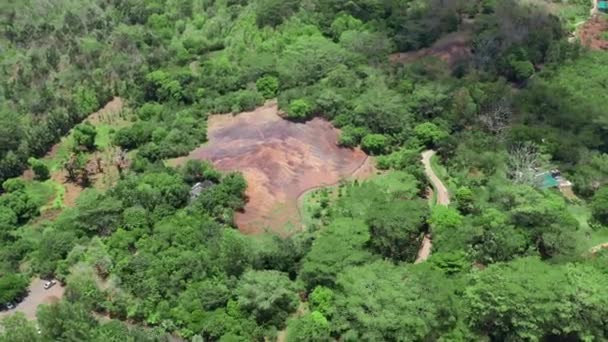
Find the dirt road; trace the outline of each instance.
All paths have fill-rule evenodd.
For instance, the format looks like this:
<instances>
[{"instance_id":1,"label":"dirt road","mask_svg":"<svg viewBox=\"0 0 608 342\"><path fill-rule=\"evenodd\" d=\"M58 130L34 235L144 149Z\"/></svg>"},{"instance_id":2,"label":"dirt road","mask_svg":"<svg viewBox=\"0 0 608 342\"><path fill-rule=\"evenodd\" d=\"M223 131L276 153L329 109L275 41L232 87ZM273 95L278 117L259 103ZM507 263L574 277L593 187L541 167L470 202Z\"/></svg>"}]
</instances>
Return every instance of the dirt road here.
<instances>
[{"instance_id":1,"label":"dirt road","mask_svg":"<svg viewBox=\"0 0 608 342\"><path fill-rule=\"evenodd\" d=\"M449 193L446 187L435 173L431 165L431 159L437 152L433 150L427 150L422 153L422 162L424 166L426 176L427 176L433 186L436 197L436 204L446 206L450 203ZM432 247L431 234L425 234L415 263L424 262L430 256Z\"/></svg>"},{"instance_id":2,"label":"dirt road","mask_svg":"<svg viewBox=\"0 0 608 342\"><path fill-rule=\"evenodd\" d=\"M36 277L30 284L29 288L29 292L26 298L22 302L18 303L14 309L0 312L0 319L1 319L16 312L22 312L28 320L36 320L36 312L39 305L44 304L51 304L57 302L63 297L65 290L66 289L58 283L46 291L43 286L45 281Z\"/></svg>"}]
</instances>

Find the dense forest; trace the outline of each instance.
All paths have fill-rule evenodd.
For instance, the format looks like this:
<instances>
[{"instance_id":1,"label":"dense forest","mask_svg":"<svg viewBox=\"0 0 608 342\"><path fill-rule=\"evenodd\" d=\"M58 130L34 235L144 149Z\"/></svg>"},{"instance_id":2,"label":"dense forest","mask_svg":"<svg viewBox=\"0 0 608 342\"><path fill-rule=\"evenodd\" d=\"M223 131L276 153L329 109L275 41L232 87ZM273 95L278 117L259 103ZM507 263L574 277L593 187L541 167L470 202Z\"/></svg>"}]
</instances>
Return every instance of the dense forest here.
<instances>
[{"instance_id":1,"label":"dense forest","mask_svg":"<svg viewBox=\"0 0 608 342\"><path fill-rule=\"evenodd\" d=\"M27 297L30 278L58 279L67 289L61 301L39 306L35 322L18 313L1 321L0 341L315 341L602 341L608 339L608 252L591 248L608 241L608 52L592 50L570 36L578 21L587 20L592 2L587 0L97 0L0 0L0 308L5 309ZM321 117L340 129L339 145L373 155L379 175L365 181L343 181L337 186L313 192L306 205L306 229L288 235L240 233L233 216L245 206L247 182L239 172L218 172L210 162L191 160L175 168L165 161L185 155L207 141L207 119L210 114L244 112L276 100L285 120L300 122ZM393 56L427 48L451 33L469 37L470 51L462 58L449 62L432 56L404 62ZM430 163L449 191L450 205L437 205L420 154L430 149L437 152ZM114 179L103 185L86 170L104 155L116 163ZM101 125L88 117L114 98L125 102L118 119ZM53 176L59 172L83 189L72 205L61 204L63 187ZM573 184L567 193L543 184L543 177L554 172ZM432 235L432 255L424 262L416 262L421 242ZM194 184L205 184L205 190L193 197ZM59 153L52 159L45 157L57 143Z\"/></svg>"}]
</instances>

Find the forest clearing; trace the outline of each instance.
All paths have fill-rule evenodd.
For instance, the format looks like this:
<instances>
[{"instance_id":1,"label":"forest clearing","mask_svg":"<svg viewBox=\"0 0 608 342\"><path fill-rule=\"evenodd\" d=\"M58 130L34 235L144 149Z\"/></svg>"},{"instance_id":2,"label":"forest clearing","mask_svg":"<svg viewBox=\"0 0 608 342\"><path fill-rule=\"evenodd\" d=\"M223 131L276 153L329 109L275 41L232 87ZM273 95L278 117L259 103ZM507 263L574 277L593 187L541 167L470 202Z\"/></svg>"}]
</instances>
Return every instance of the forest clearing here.
<instances>
[{"instance_id":1,"label":"forest clearing","mask_svg":"<svg viewBox=\"0 0 608 342\"><path fill-rule=\"evenodd\" d=\"M0 1L0 325L0 342L28 341L273 342L384 341L607 341L608 279L608 115L605 102L608 67L606 14L599 13L607 1L577 0L306 0L77 0Z\"/></svg>"},{"instance_id":2,"label":"forest clearing","mask_svg":"<svg viewBox=\"0 0 608 342\"><path fill-rule=\"evenodd\" d=\"M301 123L288 121L280 117L276 103L271 103L250 112L209 116L208 131L209 142L193 151L188 156L168 162L173 165L178 165L190 159L209 160L221 171L242 171L248 185L246 192L247 201L242 212L236 213L236 223L241 231L248 234L269 231L284 235L286 226L292 225L297 232L301 223L298 218L297 203L301 194L311 189L336 184L339 180L348 178L364 164L367 158L366 154L358 148L342 148L338 146L339 131L332 127L330 123L320 118Z\"/></svg>"}]
</instances>

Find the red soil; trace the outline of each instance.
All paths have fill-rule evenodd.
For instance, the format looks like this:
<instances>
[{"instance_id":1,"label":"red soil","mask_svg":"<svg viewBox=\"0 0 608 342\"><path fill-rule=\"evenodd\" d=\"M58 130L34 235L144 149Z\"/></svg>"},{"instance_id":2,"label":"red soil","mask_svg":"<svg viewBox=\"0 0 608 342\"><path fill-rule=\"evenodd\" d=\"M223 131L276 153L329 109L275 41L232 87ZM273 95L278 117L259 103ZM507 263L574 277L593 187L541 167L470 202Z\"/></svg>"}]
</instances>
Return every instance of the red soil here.
<instances>
[{"instance_id":1,"label":"red soil","mask_svg":"<svg viewBox=\"0 0 608 342\"><path fill-rule=\"evenodd\" d=\"M598 15L594 15L591 19L584 24L579 30L579 35L581 43L585 46L590 48L594 50L608 50L608 40L602 38L602 32L608 32L608 20L604 17Z\"/></svg>"},{"instance_id":2,"label":"red soil","mask_svg":"<svg viewBox=\"0 0 608 342\"><path fill-rule=\"evenodd\" d=\"M367 158L365 153L358 149L339 148L337 144L338 132L329 122L319 118L303 123L296 123L284 120L278 114L277 104L272 103L250 112L233 115L214 115L209 118L208 127L209 142L192 152L188 158L204 159L212 161L217 168L224 171L240 170L249 184L246 193L248 200L243 212L236 215L236 222L240 230L245 233L260 233L268 230L283 234L287 233L286 225L300 226L297 204L297 198L302 192L315 187L334 184L341 179L349 176L363 165Z\"/></svg>"},{"instance_id":3,"label":"red soil","mask_svg":"<svg viewBox=\"0 0 608 342\"><path fill-rule=\"evenodd\" d=\"M435 57L440 59L452 67L456 65L459 62L471 58L471 34L467 31L459 31L447 35L436 42L430 47L410 52L392 54L389 58L392 63L411 63L425 57Z\"/></svg>"}]
</instances>

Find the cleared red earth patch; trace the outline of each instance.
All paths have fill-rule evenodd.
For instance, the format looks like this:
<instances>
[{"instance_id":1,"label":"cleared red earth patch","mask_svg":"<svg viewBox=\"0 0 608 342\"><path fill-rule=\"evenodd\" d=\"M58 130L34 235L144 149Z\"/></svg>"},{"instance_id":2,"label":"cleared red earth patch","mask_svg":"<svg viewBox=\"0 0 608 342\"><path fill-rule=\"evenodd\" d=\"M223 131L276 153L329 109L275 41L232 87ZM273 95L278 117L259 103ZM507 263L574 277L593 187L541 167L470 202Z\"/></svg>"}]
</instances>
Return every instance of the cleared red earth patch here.
<instances>
[{"instance_id":1,"label":"cleared red earth patch","mask_svg":"<svg viewBox=\"0 0 608 342\"><path fill-rule=\"evenodd\" d=\"M248 201L243 212L236 215L236 222L240 230L245 233L258 233L270 231L285 235L292 229L300 229L297 200L300 194L309 189L321 186L332 185L351 175L365 163L367 155L359 149L348 149L337 146L338 132L327 120L316 118L305 123L296 123L284 120L279 116L277 105L272 103L250 112L241 113L237 115L215 115L210 117L208 123L209 142L189 154L188 159L210 160L219 169L225 171L237 170L242 172L248 183L247 193Z\"/></svg>"},{"instance_id":2,"label":"cleared red earth patch","mask_svg":"<svg viewBox=\"0 0 608 342\"><path fill-rule=\"evenodd\" d=\"M389 60L394 63L411 63L426 57L435 57L440 59L445 62L451 67L455 66L458 63L471 57L471 33L467 31L460 31L451 33L443 37L433 44L431 47L409 52L396 53L389 56Z\"/></svg>"}]
</instances>

